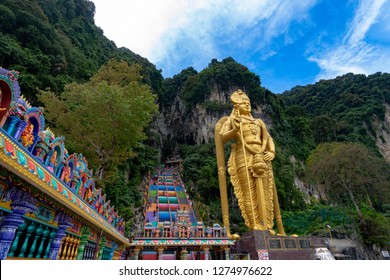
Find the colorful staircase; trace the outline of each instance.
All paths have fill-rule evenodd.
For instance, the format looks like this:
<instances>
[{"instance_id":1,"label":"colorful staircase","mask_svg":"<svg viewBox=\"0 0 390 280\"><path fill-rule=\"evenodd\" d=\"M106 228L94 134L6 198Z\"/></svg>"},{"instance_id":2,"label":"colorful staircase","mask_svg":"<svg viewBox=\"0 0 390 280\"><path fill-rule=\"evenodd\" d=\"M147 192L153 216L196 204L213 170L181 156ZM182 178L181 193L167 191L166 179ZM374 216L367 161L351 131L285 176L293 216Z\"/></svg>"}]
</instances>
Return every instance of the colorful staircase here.
<instances>
[{"instance_id":1,"label":"colorful staircase","mask_svg":"<svg viewBox=\"0 0 390 280\"><path fill-rule=\"evenodd\" d=\"M145 207L144 213L145 219L142 225L139 225L136 235L131 244L133 249L132 254L133 259L165 260L182 259L192 260L197 259L212 259L209 250L217 249L221 259L225 259L227 255L223 252L233 245L234 241L228 238L226 229L217 224L209 227L205 226L203 222L197 219L187 192L180 175L181 165L181 159L167 162L164 167L158 168L150 179L145 191Z\"/></svg>"}]
</instances>

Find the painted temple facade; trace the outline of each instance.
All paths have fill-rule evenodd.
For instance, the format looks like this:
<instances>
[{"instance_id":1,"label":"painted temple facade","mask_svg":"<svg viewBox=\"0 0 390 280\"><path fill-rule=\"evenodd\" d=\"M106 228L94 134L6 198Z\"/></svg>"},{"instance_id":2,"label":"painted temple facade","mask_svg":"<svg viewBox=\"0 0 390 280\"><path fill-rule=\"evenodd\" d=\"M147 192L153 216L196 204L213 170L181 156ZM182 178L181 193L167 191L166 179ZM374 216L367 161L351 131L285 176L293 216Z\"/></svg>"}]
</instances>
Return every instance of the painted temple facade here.
<instances>
[{"instance_id":1,"label":"painted temple facade","mask_svg":"<svg viewBox=\"0 0 390 280\"><path fill-rule=\"evenodd\" d=\"M167 162L163 167L156 169L154 175L149 178L149 182L145 189L144 221L142 225L137 229L136 234L131 243L129 258L134 260L138 259L147 260L208 260L215 259L226 260L230 259L230 248L234 245L234 241L227 237L226 228L222 227L218 224L210 226L205 226L194 210L194 206L187 193L180 175L181 171L181 159L175 158Z\"/></svg>"},{"instance_id":2,"label":"painted temple facade","mask_svg":"<svg viewBox=\"0 0 390 280\"><path fill-rule=\"evenodd\" d=\"M80 259L86 260L99 259L105 260L114 259L127 259L126 253L131 243L124 235L124 221L106 198L101 189L97 189L87 161L82 154L69 154L65 146L64 136L56 136L49 128L45 127L45 120L42 108L33 107L22 97L18 81L18 72L0 68L0 259L53 259L71 260Z\"/></svg>"}]
</instances>

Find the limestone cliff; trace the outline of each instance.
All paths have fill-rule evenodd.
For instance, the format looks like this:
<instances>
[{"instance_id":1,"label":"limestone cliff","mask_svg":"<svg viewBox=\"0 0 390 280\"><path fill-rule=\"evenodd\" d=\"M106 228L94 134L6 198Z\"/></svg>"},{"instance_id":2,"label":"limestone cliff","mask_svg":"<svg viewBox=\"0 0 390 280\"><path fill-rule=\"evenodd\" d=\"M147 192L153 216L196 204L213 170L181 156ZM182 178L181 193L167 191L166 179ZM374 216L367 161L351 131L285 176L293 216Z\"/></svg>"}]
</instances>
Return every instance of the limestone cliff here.
<instances>
[{"instance_id":1,"label":"limestone cliff","mask_svg":"<svg viewBox=\"0 0 390 280\"><path fill-rule=\"evenodd\" d=\"M229 97L239 87L232 87L227 90L221 92L215 84L206 99L202 103L198 103L193 106L188 106L181 96L180 89L169 106L161 110L156 120L156 126L159 133L162 137L163 145L169 143L175 148L180 144L198 145L213 142L214 126L221 117L230 115L232 107ZM271 118L263 112L264 105L252 103L252 113L255 117L263 119L268 127L272 126ZM218 106L219 110L213 110L208 107L208 104L213 104Z\"/></svg>"},{"instance_id":2,"label":"limestone cliff","mask_svg":"<svg viewBox=\"0 0 390 280\"><path fill-rule=\"evenodd\" d=\"M390 163L390 105L385 103L385 117L383 122L380 121L376 119L375 121L376 133L377 137L376 138L376 144L381 153L385 159L386 161Z\"/></svg>"}]
</instances>

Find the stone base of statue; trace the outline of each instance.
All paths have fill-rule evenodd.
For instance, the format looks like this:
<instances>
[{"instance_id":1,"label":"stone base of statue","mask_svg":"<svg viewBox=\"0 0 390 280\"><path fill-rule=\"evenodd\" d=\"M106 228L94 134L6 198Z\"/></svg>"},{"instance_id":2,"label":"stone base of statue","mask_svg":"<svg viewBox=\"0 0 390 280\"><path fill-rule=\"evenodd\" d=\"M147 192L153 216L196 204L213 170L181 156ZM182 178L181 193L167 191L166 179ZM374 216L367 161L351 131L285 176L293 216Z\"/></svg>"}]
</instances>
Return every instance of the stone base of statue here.
<instances>
[{"instance_id":1,"label":"stone base of statue","mask_svg":"<svg viewBox=\"0 0 390 280\"><path fill-rule=\"evenodd\" d=\"M322 242L321 240L313 237L304 237L280 236L274 235L272 236L268 230L255 230L244 233L231 249L232 255L242 259L247 258L254 260L311 260L315 259L314 254L314 249L320 246Z\"/></svg>"}]
</instances>

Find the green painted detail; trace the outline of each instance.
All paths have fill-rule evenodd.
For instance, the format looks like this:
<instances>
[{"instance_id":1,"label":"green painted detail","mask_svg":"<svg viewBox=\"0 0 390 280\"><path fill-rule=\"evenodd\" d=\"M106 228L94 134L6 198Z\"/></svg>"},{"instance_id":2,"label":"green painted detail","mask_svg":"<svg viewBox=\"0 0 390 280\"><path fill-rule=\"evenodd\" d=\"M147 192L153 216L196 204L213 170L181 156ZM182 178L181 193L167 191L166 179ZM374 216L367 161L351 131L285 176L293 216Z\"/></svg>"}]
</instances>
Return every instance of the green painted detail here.
<instances>
[{"instance_id":1,"label":"green painted detail","mask_svg":"<svg viewBox=\"0 0 390 280\"><path fill-rule=\"evenodd\" d=\"M36 217L47 222L52 222L54 218L53 212L50 210L42 206L40 206L34 213Z\"/></svg>"},{"instance_id":2,"label":"green painted detail","mask_svg":"<svg viewBox=\"0 0 390 280\"><path fill-rule=\"evenodd\" d=\"M78 249L77 255L76 258L78 260L82 260L83 258L85 247L88 241L88 239L91 233L90 228L86 227L88 226L83 226L81 232L82 230L82 235Z\"/></svg>"},{"instance_id":3,"label":"green painted detail","mask_svg":"<svg viewBox=\"0 0 390 280\"><path fill-rule=\"evenodd\" d=\"M17 159L18 163L24 166L28 165L27 164L27 160L24 154L17 150Z\"/></svg>"},{"instance_id":4,"label":"green painted detail","mask_svg":"<svg viewBox=\"0 0 390 280\"><path fill-rule=\"evenodd\" d=\"M36 229L33 243L30 249L30 251L28 255L28 258L33 258L33 255L36 249L37 241L38 237L39 238L43 231L43 228L40 226Z\"/></svg>"},{"instance_id":5,"label":"green painted detail","mask_svg":"<svg viewBox=\"0 0 390 280\"><path fill-rule=\"evenodd\" d=\"M98 258L96 259L101 260L102 260L103 255L104 245L106 242L106 237L104 236L102 236L100 241L99 246Z\"/></svg>"},{"instance_id":6,"label":"green painted detail","mask_svg":"<svg viewBox=\"0 0 390 280\"><path fill-rule=\"evenodd\" d=\"M66 198L70 198L68 196L68 191L64 188L62 188L62 193Z\"/></svg>"},{"instance_id":7,"label":"green painted detail","mask_svg":"<svg viewBox=\"0 0 390 280\"><path fill-rule=\"evenodd\" d=\"M43 221L35 219L34 219L30 217L26 216L24 216L25 220L27 221L36 222L36 223L44 225L54 229L57 230L58 228L49 223L46 222L42 220Z\"/></svg>"},{"instance_id":8,"label":"green painted detail","mask_svg":"<svg viewBox=\"0 0 390 280\"><path fill-rule=\"evenodd\" d=\"M37 167L38 178L39 177L42 181L44 178L44 171L39 167Z\"/></svg>"},{"instance_id":9,"label":"green painted detail","mask_svg":"<svg viewBox=\"0 0 390 280\"><path fill-rule=\"evenodd\" d=\"M104 247L102 256L102 260L110 260L111 258L111 248L107 247Z\"/></svg>"},{"instance_id":10,"label":"green painted detail","mask_svg":"<svg viewBox=\"0 0 390 280\"><path fill-rule=\"evenodd\" d=\"M39 248L37 253L36 258L42 258L43 246L48 235L49 235L50 231L51 230L47 227L46 226L42 233L42 240L41 240Z\"/></svg>"},{"instance_id":11,"label":"green painted detail","mask_svg":"<svg viewBox=\"0 0 390 280\"><path fill-rule=\"evenodd\" d=\"M54 189L54 190L58 191L58 187L57 182L53 179L52 178L51 182Z\"/></svg>"},{"instance_id":12,"label":"green painted detail","mask_svg":"<svg viewBox=\"0 0 390 280\"><path fill-rule=\"evenodd\" d=\"M26 237L23 244L20 252L19 257L25 257L27 256L27 252L26 251L28 247L28 243L30 238L32 234L35 230L36 226L34 223L31 223L27 228L27 232Z\"/></svg>"},{"instance_id":13,"label":"green painted detail","mask_svg":"<svg viewBox=\"0 0 390 280\"><path fill-rule=\"evenodd\" d=\"M24 223L20 225L16 232L16 236L15 238L8 254L9 257L13 257L16 250L19 244L19 239L21 234L25 229L27 226L27 225L24 221Z\"/></svg>"}]
</instances>

